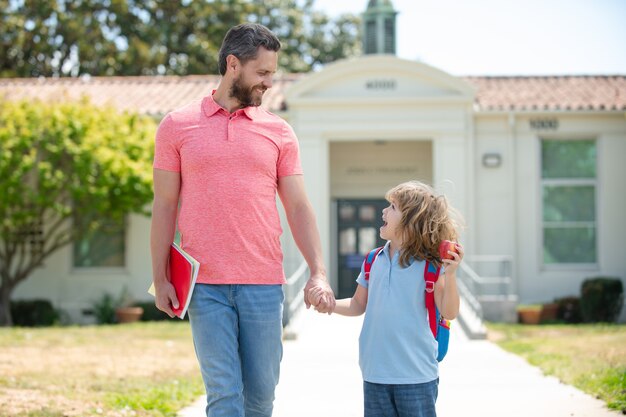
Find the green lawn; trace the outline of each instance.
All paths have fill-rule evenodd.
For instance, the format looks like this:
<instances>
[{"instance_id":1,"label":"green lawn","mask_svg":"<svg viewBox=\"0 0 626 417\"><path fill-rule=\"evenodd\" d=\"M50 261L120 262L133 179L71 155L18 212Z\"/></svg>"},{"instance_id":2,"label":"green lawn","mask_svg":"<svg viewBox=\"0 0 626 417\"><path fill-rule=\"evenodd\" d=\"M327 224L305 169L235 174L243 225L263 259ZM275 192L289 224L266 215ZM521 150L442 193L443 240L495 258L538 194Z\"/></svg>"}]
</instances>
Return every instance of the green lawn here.
<instances>
[{"instance_id":1,"label":"green lawn","mask_svg":"<svg viewBox=\"0 0 626 417\"><path fill-rule=\"evenodd\" d=\"M126 325L38 328L0 328L0 417L123 416L175 416L176 412L201 395L204 391L194 351L188 322L152 322Z\"/></svg>"},{"instance_id":2,"label":"green lawn","mask_svg":"<svg viewBox=\"0 0 626 417\"><path fill-rule=\"evenodd\" d=\"M147 416L175 416L176 412L204 393L188 322L167 321L119 325L76 327L30 328L0 328L0 417ZM489 324L490 338L505 349L522 356L551 375L605 401L613 409L626 411L626 325L542 325L538 326Z\"/></svg>"},{"instance_id":3,"label":"green lawn","mask_svg":"<svg viewBox=\"0 0 626 417\"><path fill-rule=\"evenodd\" d=\"M490 334L489 338L506 350L524 357L531 364L539 367L546 375L553 375L562 381L606 402L609 408L621 411L626 415L626 325L591 324L571 325L537 325L501 324L489 323L488 328Z\"/></svg>"}]
</instances>

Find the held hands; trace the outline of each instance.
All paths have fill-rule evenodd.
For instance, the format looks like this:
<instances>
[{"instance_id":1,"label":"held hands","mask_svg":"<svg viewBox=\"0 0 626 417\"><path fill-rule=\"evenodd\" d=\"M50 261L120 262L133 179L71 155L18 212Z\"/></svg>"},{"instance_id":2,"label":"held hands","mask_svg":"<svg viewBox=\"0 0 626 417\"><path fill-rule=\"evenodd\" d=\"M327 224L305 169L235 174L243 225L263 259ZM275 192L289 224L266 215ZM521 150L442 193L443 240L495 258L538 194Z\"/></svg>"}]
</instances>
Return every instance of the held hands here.
<instances>
[{"instance_id":1,"label":"held hands","mask_svg":"<svg viewBox=\"0 0 626 417\"><path fill-rule=\"evenodd\" d=\"M304 289L304 298L307 309L313 306L317 312L331 314L334 310L336 301L332 290L324 276L320 274L316 274L311 276Z\"/></svg>"},{"instance_id":2,"label":"held hands","mask_svg":"<svg viewBox=\"0 0 626 417\"><path fill-rule=\"evenodd\" d=\"M158 284L155 283L155 304L158 309L166 313L171 319L175 316L174 311L173 313L172 308L179 308L179 304L174 287L167 279Z\"/></svg>"},{"instance_id":3,"label":"held hands","mask_svg":"<svg viewBox=\"0 0 626 417\"><path fill-rule=\"evenodd\" d=\"M315 287L310 289L308 297L310 302L314 307L317 311L322 312L319 307L321 306L324 299L324 292L322 288L320 287ZM328 314L332 314L332 310L328 313Z\"/></svg>"}]
</instances>

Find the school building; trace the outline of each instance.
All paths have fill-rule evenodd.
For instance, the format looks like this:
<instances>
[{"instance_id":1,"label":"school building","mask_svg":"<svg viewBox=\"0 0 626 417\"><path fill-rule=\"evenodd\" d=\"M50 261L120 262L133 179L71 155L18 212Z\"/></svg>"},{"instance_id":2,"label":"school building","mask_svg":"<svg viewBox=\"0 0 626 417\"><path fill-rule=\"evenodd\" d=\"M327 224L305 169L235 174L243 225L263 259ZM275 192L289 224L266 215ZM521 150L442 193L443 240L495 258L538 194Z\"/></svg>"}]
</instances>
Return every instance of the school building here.
<instances>
[{"instance_id":1,"label":"school building","mask_svg":"<svg viewBox=\"0 0 626 417\"><path fill-rule=\"evenodd\" d=\"M626 285L626 261L621 251L626 229L626 75L558 76L456 77L423 63L400 59L395 56L395 13L389 1L371 1L364 17L364 55L327 65L316 73L278 75L273 87L266 92L263 106L288 121L298 135L308 194L316 213L330 280L337 297L351 296L364 254L381 242L378 235L386 190L400 182L415 179L427 182L446 195L466 220L460 239L466 249L466 260L461 274L465 318L476 316L494 320L515 321L515 304L549 302L557 298L579 295L582 281L593 276L619 277ZM57 252L13 293L15 299L47 298L78 322L90 320L82 313L105 291L117 295L124 286L138 299L147 300L146 290L151 280L149 244L149 218L130 214L117 242L117 255L104 266L96 262L76 264L71 246ZM65 97L71 99L86 95L95 103L110 103L118 108L150 115L158 121L171 110L210 93L218 84L219 76L185 76L0 79L0 95L6 99ZM298 306L297 294L306 272L285 222L283 244L286 274L291 277L288 301Z\"/></svg>"}]
</instances>

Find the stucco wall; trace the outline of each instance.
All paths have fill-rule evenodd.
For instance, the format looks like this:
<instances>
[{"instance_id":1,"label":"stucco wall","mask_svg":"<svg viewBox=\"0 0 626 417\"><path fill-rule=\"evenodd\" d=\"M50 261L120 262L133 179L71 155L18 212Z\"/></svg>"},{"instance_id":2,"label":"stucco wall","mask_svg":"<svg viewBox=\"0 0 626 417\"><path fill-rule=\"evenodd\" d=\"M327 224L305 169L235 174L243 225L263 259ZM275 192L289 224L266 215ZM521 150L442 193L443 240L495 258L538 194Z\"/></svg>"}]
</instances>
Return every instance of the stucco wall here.
<instances>
[{"instance_id":1,"label":"stucco wall","mask_svg":"<svg viewBox=\"0 0 626 417\"><path fill-rule=\"evenodd\" d=\"M620 249L626 226L624 211L626 204L626 167L623 162L626 151L626 120L623 114L581 113L574 114L544 112L532 114L480 114L476 116L476 199L477 253L488 254L509 254L515 257L515 272L520 301L525 303L549 301L556 297L579 295L580 285L585 278L597 276L613 276L621 278L626 286L626 263ZM597 231L598 263L593 266L543 266L542 258L540 138L555 139L573 139L588 138L597 140ZM483 154L492 152L502 154L502 166L495 168L484 168L480 162ZM538 130L531 128L530 121L537 119L558 119L558 129Z\"/></svg>"},{"instance_id":2,"label":"stucco wall","mask_svg":"<svg viewBox=\"0 0 626 417\"><path fill-rule=\"evenodd\" d=\"M37 269L29 278L16 288L12 299L25 299L42 298L50 300L56 307L65 310L73 322L86 323L93 321L93 317L85 316L83 310L90 309L106 292L117 298L125 287L136 300L150 300L151 296L146 292L151 282L151 271L149 237L150 233L150 219L140 215L129 215L126 239L126 266L122 268L74 268L72 264L72 246L66 246L45 261L44 267Z\"/></svg>"},{"instance_id":3,"label":"stucco wall","mask_svg":"<svg viewBox=\"0 0 626 417\"><path fill-rule=\"evenodd\" d=\"M621 250L626 230L626 163L626 116L618 112L537 112L533 113L475 112L473 90L460 80L420 63L404 61L391 56L371 56L333 64L295 84L287 96L288 109L283 115L292 125L299 139L307 192L315 210L331 282L335 287L333 244L333 197L382 197L387 189L406 179L399 166L408 174L431 182L440 191L445 193L464 216L467 223L461 238L469 255L505 255L513 257L515 286L521 302L541 302L568 295L578 295L581 282L588 277L603 275L620 277L626 285L626 262ZM569 267L543 267L542 262L540 156L541 137L554 138L592 138L597 140L598 162L597 216L598 262L593 268ZM72 268L71 247L60 250L15 291L14 298L47 298L79 320L82 311L107 292L117 296L125 285L138 300L149 300L146 290L151 280L149 240L150 219L133 215L128 220L127 267L119 269L85 270ZM285 235L282 240L287 270L296 268L300 257L282 215ZM535 130L529 120L538 118L558 119L558 130ZM375 165L376 169L350 177L341 167L351 158L358 163L352 168ZM501 155L501 166L491 168L483 166L482 159L487 152ZM376 150L384 144L393 147L398 157ZM415 158L412 172L410 153L421 152ZM342 178L331 178L331 172L339 172Z\"/></svg>"}]
</instances>

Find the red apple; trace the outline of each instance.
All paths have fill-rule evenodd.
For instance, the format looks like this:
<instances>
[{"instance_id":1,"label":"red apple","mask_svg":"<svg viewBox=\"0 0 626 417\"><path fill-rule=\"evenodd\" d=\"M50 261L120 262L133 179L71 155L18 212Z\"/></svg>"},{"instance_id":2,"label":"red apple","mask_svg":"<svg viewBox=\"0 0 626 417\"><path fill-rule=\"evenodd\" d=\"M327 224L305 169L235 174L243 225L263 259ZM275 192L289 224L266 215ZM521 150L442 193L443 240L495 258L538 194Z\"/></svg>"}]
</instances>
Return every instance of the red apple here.
<instances>
[{"instance_id":1,"label":"red apple","mask_svg":"<svg viewBox=\"0 0 626 417\"><path fill-rule=\"evenodd\" d=\"M447 252L449 251L453 252L458 253L458 251L456 247L456 243L448 240L445 240L440 243L438 250L439 250L439 255L442 260L445 259L454 259L454 257L450 254Z\"/></svg>"}]
</instances>

